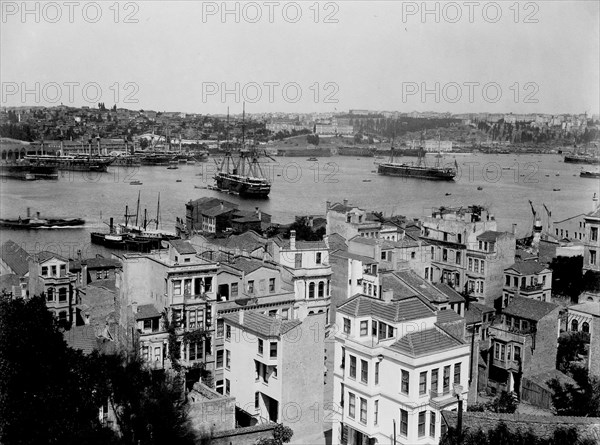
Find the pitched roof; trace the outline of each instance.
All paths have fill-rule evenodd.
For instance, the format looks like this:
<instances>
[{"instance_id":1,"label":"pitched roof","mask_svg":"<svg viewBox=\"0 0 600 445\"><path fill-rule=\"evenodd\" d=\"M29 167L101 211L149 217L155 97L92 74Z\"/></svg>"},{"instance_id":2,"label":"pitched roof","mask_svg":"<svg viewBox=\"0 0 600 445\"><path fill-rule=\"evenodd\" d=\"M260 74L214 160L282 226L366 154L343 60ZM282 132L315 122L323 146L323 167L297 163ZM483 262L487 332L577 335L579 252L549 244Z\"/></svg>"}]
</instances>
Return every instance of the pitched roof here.
<instances>
[{"instance_id":1,"label":"pitched roof","mask_svg":"<svg viewBox=\"0 0 600 445\"><path fill-rule=\"evenodd\" d=\"M569 307L568 310L575 310L586 313L591 315L600 316L600 303L591 301L589 302L585 302L574 305Z\"/></svg>"},{"instance_id":2,"label":"pitched roof","mask_svg":"<svg viewBox=\"0 0 600 445\"><path fill-rule=\"evenodd\" d=\"M426 318L435 316L435 311L428 306L427 304L417 297L412 297L400 300L395 300L388 302L359 294L337 307L338 312L355 317L364 317L368 316L390 322L399 322Z\"/></svg>"},{"instance_id":3,"label":"pitched roof","mask_svg":"<svg viewBox=\"0 0 600 445\"><path fill-rule=\"evenodd\" d=\"M521 275L530 275L537 274L548 268L544 265L536 261L521 261L515 263L506 269L504 270L508 270L513 269Z\"/></svg>"},{"instance_id":4,"label":"pitched roof","mask_svg":"<svg viewBox=\"0 0 600 445\"><path fill-rule=\"evenodd\" d=\"M464 321L465 319L459 315L453 310L441 310L437 312L437 319L438 323L451 323L459 321Z\"/></svg>"},{"instance_id":5,"label":"pitched roof","mask_svg":"<svg viewBox=\"0 0 600 445\"><path fill-rule=\"evenodd\" d=\"M383 275L382 286L384 289L389 286L394 292L394 298L402 298L408 295L420 295L429 301L435 303L444 303L449 301L448 295L429 282L420 277L413 270L403 270Z\"/></svg>"},{"instance_id":6,"label":"pitched roof","mask_svg":"<svg viewBox=\"0 0 600 445\"><path fill-rule=\"evenodd\" d=\"M173 248L175 248L178 253L183 255L188 254L193 254L197 253L196 249L191 245L189 241L181 240L171 240L169 242Z\"/></svg>"},{"instance_id":7,"label":"pitched roof","mask_svg":"<svg viewBox=\"0 0 600 445\"><path fill-rule=\"evenodd\" d=\"M329 210L331 210L335 211L339 213L345 213L351 210L356 207L345 205L342 203L334 203L329 206Z\"/></svg>"},{"instance_id":8,"label":"pitched roof","mask_svg":"<svg viewBox=\"0 0 600 445\"><path fill-rule=\"evenodd\" d=\"M364 264L378 264L378 261L370 257L365 256L352 253L346 251L340 250L341 251L336 251L331 255L334 256L349 259L360 261Z\"/></svg>"},{"instance_id":9,"label":"pitched roof","mask_svg":"<svg viewBox=\"0 0 600 445\"><path fill-rule=\"evenodd\" d=\"M66 261L66 259L60 255L57 254L53 252L47 251L43 251L36 253L34 256L35 260L41 264L42 263L54 258L64 261Z\"/></svg>"},{"instance_id":10,"label":"pitched roof","mask_svg":"<svg viewBox=\"0 0 600 445\"><path fill-rule=\"evenodd\" d=\"M490 242L494 242L500 237L507 234L509 232L489 231L485 231L476 237L477 239L478 240Z\"/></svg>"},{"instance_id":11,"label":"pitched roof","mask_svg":"<svg viewBox=\"0 0 600 445\"><path fill-rule=\"evenodd\" d=\"M93 352L93 350L98 348L98 342L96 336L94 327L89 325L84 325L80 326L75 326L70 329L63 332L63 336L68 346L74 349L80 350L86 354Z\"/></svg>"},{"instance_id":12,"label":"pitched roof","mask_svg":"<svg viewBox=\"0 0 600 445\"><path fill-rule=\"evenodd\" d=\"M305 241L296 239L295 244L296 250L328 250L327 244L323 241ZM282 248L287 250L290 249L290 239L283 239L277 236L272 239Z\"/></svg>"},{"instance_id":13,"label":"pitched roof","mask_svg":"<svg viewBox=\"0 0 600 445\"><path fill-rule=\"evenodd\" d=\"M277 270L275 267L258 259L253 258L241 257L237 257L227 264L234 268L242 271L246 274L249 274L263 267L268 269Z\"/></svg>"},{"instance_id":14,"label":"pitched roof","mask_svg":"<svg viewBox=\"0 0 600 445\"><path fill-rule=\"evenodd\" d=\"M147 304L143 305L139 305L137 309L137 313L135 315L135 319L138 320L158 317L162 315L161 314L156 307L152 304Z\"/></svg>"},{"instance_id":15,"label":"pitched roof","mask_svg":"<svg viewBox=\"0 0 600 445\"><path fill-rule=\"evenodd\" d=\"M464 303L465 301L464 297L453 288L446 283L435 283L435 287L441 292L448 297L449 303Z\"/></svg>"},{"instance_id":16,"label":"pitched roof","mask_svg":"<svg viewBox=\"0 0 600 445\"><path fill-rule=\"evenodd\" d=\"M389 347L412 357L427 355L442 351L465 344L449 335L443 330L436 326L434 328L407 334Z\"/></svg>"},{"instance_id":17,"label":"pitched roof","mask_svg":"<svg viewBox=\"0 0 600 445\"><path fill-rule=\"evenodd\" d=\"M0 255L4 263L6 263L14 273L20 276L24 276L29 270L29 261L30 255L22 248L18 244L11 240L9 240L2 244Z\"/></svg>"},{"instance_id":18,"label":"pitched roof","mask_svg":"<svg viewBox=\"0 0 600 445\"><path fill-rule=\"evenodd\" d=\"M347 243L345 238L339 234L337 233L333 233L328 236L328 241L329 245L332 250L347 250Z\"/></svg>"},{"instance_id":19,"label":"pitched roof","mask_svg":"<svg viewBox=\"0 0 600 445\"><path fill-rule=\"evenodd\" d=\"M81 270L82 265L87 265L88 270L104 269L121 268L121 263L119 260L111 258L106 258L99 256L100 257L90 258L81 260L70 260L69 270L73 272Z\"/></svg>"},{"instance_id":20,"label":"pitched roof","mask_svg":"<svg viewBox=\"0 0 600 445\"><path fill-rule=\"evenodd\" d=\"M465 311L465 317L467 325L478 323L482 322L482 317L484 313L495 313L495 308L478 303L474 302L470 302L468 306Z\"/></svg>"},{"instance_id":21,"label":"pitched roof","mask_svg":"<svg viewBox=\"0 0 600 445\"><path fill-rule=\"evenodd\" d=\"M552 303L531 299L529 298L514 296L507 307L502 310L503 314L511 315L530 320L538 321L558 307L559 305Z\"/></svg>"},{"instance_id":22,"label":"pitched roof","mask_svg":"<svg viewBox=\"0 0 600 445\"><path fill-rule=\"evenodd\" d=\"M283 320L256 312L248 311L244 311L243 320L240 324L240 314L238 313L225 314L223 317L225 321L236 325L241 326L245 329L266 337L278 337L285 334L302 323L300 320Z\"/></svg>"}]
</instances>

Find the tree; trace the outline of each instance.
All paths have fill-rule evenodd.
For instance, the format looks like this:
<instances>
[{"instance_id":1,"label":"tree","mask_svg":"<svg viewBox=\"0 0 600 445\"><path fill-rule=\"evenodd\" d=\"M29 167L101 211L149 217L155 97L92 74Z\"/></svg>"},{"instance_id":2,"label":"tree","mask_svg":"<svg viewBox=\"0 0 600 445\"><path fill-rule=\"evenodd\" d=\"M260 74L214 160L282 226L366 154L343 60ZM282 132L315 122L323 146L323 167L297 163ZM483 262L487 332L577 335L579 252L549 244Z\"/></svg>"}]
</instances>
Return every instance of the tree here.
<instances>
[{"instance_id":1,"label":"tree","mask_svg":"<svg viewBox=\"0 0 600 445\"><path fill-rule=\"evenodd\" d=\"M291 428L288 427L281 424L278 424L274 429L272 433L273 438L268 438L262 437L256 441L255 445L281 445L290 441L293 436L293 432Z\"/></svg>"},{"instance_id":2,"label":"tree","mask_svg":"<svg viewBox=\"0 0 600 445\"><path fill-rule=\"evenodd\" d=\"M553 379L547 382L548 387L552 390L552 403L558 415L569 416L579 416L600 417L600 379L595 376L589 376L587 369L582 367L572 367L571 372L572 376L575 381L575 385L569 383L561 384L557 379Z\"/></svg>"},{"instance_id":3,"label":"tree","mask_svg":"<svg viewBox=\"0 0 600 445\"><path fill-rule=\"evenodd\" d=\"M578 357L586 354L586 345L588 345L590 341L590 334L580 331L575 332L566 332L561 335L558 340L557 357L556 368L564 373L569 373L574 361L577 361Z\"/></svg>"},{"instance_id":4,"label":"tree","mask_svg":"<svg viewBox=\"0 0 600 445\"><path fill-rule=\"evenodd\" d=\"M510 394L503 390L496 398L486 403L481 403L469 405L467 408L467 411L472 412L482 412L487 411L497 413L515 413L518 403Z\"/></svg>"},{"instance_id":5,"label":"tree","mask_svg":"<svg viewBox=\"0 0 600 445\"><path fill-rule=\"evenodd\" d=\"M292 230L296 230L296 240L313 241L317 241L322 240L327 230L323 227L315 231L309 226L308 220L305 216L297 219L294 223L290 225L285 238L289 238Z\"/></svg>"}]
</instances>

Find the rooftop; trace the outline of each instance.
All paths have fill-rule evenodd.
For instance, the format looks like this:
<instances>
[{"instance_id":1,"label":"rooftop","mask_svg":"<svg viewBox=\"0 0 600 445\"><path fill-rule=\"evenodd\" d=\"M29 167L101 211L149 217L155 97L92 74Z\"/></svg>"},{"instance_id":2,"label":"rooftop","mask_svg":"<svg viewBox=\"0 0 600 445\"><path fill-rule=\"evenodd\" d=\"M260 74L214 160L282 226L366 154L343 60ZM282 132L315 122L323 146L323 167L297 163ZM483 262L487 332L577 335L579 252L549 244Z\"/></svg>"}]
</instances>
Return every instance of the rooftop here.
<instances>
[{"instance_id":1,"label":"rooftop","mask_svg":"<svg viewBox=\"0 0 600 445\"><path fill-rule=\"evenodd\" d=\"M94 327L89 325L74 326L70 329L63 332L64 338L68 346L74 349L81 350L83 353L88 354L98 348L98 342L96 336Z\"/></svg>"},{"instance_id":2,"label":"rooftop","mask_svg":"<svg viewBox=\"0 0 600 445\"><path fill-rule=\"evenodd\" d=\"M283 320L256 312L248 311L244 311L243 316L243 321L240 322L240 312L223 315L225 321L238 326L241 326L245 329L266 337L278 337L285 334L302 323L300 320Z\"/></svg>"},{"instance_id":3,"label":"rooftop","mask_svg":"<svg viewBox=\"0 0 600 445\"><path fill-rule=\"evenodd\" d=\"M195 248L187 241L183 240L170 240L169 242L172 247L180 254L182 255L189 254L196 254L197 252Z\"/></svg>"},{"instance_id":4,"label":"rooftop","mask_svg":"<svg viewBox=\"0 0 600 445\"><path fill-rule=\"evenodd\" d=\"M600 303L596 302L590 302L585 302L574 305L567 308L570 310L574 310L596 316L600 317Z\"/></svg>"},{"instance_id":5,"label":"rooftop","mask_svg":"<svg viewBox=\"0 0 600 445\"><path fill-rule=\"evenodd\" d=\"M365 256L352 253L346 251L340 250L341 251L336 251L332 255L339 257L344 258L360 261L364 264L378 264L378 261L370 257Z\"/></svg>"},{"instance_id":6,"label":"rooftop","mask_svg":"<svg viewBox=\"0 0 600 445\"><path fill-rule=\"evenodd\" d=\"M2 244L0 256L3 262L7 264L12 269L14 273L20 276L24 276L29 270L29 261L30 255L22 248L18 244L11 240L9 240Z\"/></svg>"},{"instance_id":7,"label":"rooftop","mask_svg":"<svg viewBox=\"0 0 600 445\"><path fill-rule=\"evenodd\" d=\"M156 307L152 304L146 304L144 305L139 305L137 309L137 313L135 315L135 319L138 320L153 318L162 316Z\"/></svg>"},{"instance_id":8,"label":"rooftop","mask_svg":"<svg viewBox=\"0 0 600 445\"><path fill-rule=\"evenodd\" d=\"M464 318L459 315L453 310L441 310L437 312L437 317L438 323L451 323L459 321L464 321Z\"/></svg>"},{"instance_id":9,"label":"rooftop","mask_svg":"<svg viewBox=\"0 0 600 445\"><path fill-rule=\"evenodd\" d=\"M73 272L80 271L83 265L87 265L88 270L105 269L117 268L121 267L121 263L119 260L111 258L105 258L101 256L97 257L80 260L70 260L69 270Z\"/></svg>"},{"instance_id":10,"label":"rooftop","mask_svg":"<svg viewBox=\"0 0 600 445\"><path fill-rule=\"evenodd\" d=\"M436 326L434 328L407 334L399 340L391 345L390 348L398 351L412 357L417 357L431 354L449 349L455 347L464 345L464 343L451 336L442 329Z\"/></svg>"},{"instance_id":11,"label":"rooftop","mask_svg":"<svg viewBox=\"0 0 600 445\"><path fill-rule=\"evenodd\" d=\"M342 304L338 307L337 312L355 317L366 317L368 316L390 322L399 322L434 317L436 312L416 296L407 298L400 300L395 300L388 302L360 294L358 294Z\"/></svg>"},{"instance_id":12,"label":"rooftop","mask_svg":"<svg viewBox=\"0 0 600 445\"><path fill-rule=\"evenodd\" d=\"M521 261L515 263L506 269L504 271L511 270L511 269L515 271L521 275L530 275L537 274L548 268L544 265L536 261Z\"/></svg>"},{"instance_id":13,"label":"rooftop","mask_svg":"<svg viewBox=\"0 0 600 445\"><path fill-rule=\"evenodd\" d=\"M509 232L490 231L486 231L477 236L477 240L485 241L490 242L494 242L500 237L505 235L509 233Z\"/></svg>"},{"instance_id":14,"label":"rooftop","mask_svg":"<svg viewBox=\"0 0 600 445\"><path fill-rule=\"evenodd\" d=\"M482 304L474 302L470 302L465 312L465 317L467 325L469 325L482 322L482 318L483 314L488 313L495 313L495 308Z\"/></svg>"},{"instance_id":15,"label":"rooftop","mask_svg":"<svg viewBox=\"0 0 600 445\"><path fill-rule=\"evenodd\" d=\"M521 297L515 296L505 309L501 310L503 314L510 315L530 320L538 321L554 310L559 307L559 305L552 303Z\"/></svg>"},{"instance_id":16,"label":"rooftop","mask_svg":"<svg viewBox=\"0 0 600 445\"><path fill-rule=\"evenodd\" d=\"M253 258L241 257L236 257L231 261L227 264L232 267L239 270L243 271L245 274L249 274L261 268L267 268L273 270L277 270L277 268L269 263L264 262L258 259Z\"/></svg>"}]
</instances>

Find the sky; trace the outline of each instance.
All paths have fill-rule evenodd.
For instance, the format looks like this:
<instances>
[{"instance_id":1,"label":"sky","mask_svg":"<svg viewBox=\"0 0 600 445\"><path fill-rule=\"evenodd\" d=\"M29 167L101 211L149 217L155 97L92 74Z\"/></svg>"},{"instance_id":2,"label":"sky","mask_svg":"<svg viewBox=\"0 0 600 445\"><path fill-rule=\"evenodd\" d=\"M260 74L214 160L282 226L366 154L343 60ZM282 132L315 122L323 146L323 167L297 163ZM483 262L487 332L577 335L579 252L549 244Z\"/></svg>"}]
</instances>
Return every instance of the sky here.
<instances>
[{"instance_id":1,"label":"sky","mask_svg":"<svg viewBox=\"0 0 600 445\"><path fill-rule=\"evenodd\" d=\"M91 2L1 2L2 20L0 27L0 79L2 83L2 106L64 105L94 107L99 102L124 108L209 114L240 113L244 101L248 112L328 112L356 109L402 111L529 113L600 113L600 1L474 2L398 2L356 1L320 2L195 2L191 1Z\"/></svg>"}]
</instances>

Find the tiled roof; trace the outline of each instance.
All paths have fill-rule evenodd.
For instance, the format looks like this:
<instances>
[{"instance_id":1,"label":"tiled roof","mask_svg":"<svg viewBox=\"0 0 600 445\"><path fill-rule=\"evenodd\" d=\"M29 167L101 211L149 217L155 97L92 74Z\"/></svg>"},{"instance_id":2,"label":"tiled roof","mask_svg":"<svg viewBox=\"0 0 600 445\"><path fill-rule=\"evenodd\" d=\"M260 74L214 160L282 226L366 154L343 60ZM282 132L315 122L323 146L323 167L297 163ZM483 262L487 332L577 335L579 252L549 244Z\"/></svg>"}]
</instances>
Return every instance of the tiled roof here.
<instances>
[{"instance_id":1,"label":"tiled roof","mask_svg":"<svg viewBox=\"0 0 600 445\"><path fill-rule=\"evenodd\" d=\"M98 348L98 343L95 332L94 327L89 325L85 325L81 326L76 326L63 332L64 338L68 346L74 349L81 350L83 353L88 354Z\"/></svg>"},{"instance_id":2,"label":"tiled roof","mask_svg":"<svg viewBox=\"0 0 600 445\"><path fill-rule=\"evenodd\" d=\"M435 312L427 304L417 297L413 297L400 300L395 300L388 302L359 294L339 306L337 311L341 313L355 317L364 317L368 316L390 322L396 322L413 320L426 318L435 316Z\"/></svg>"},{"instance_id":3,"label":"tiled roof","mask_svg":"<svg viewBox=\"0 0 600 445\"><path fill-rule=\"evenodd\" d=\"M334 233L330 235L329 234L328 239L329 245L332 250L347 250L347 244L346 239L342 236L336 233Z\"/></svg>"},{"instance_id":4,"label":"tiled roof","mask_svg":"<svg viewBox=\"0 0 600 445\"><path fill-rule=\"evenodd\" d=\"M464 297L449 285L445 283L436 283L435 286L438 290L448 297L449 303L464 303L465 301Z\"/></svg>"},{"instance_id":5,"label":"tiled roof","mask_svg":"<svg viewBox=\"0 0 600 445\"><path fill-rule=\"evenodd\" d=\"M93 281L88 284L89 286L100 287L104 288L112 292L116 292L116 282L114 278L112 279L101 279Z\"/></svg>"},{"instance_id":6,"label":"tiled roof","mask_svg":"<svg viewBox=\"0 0 600 445\"><path fill-rule=\"evenodd\" d=\"M377 263L379 262L372 258L365 256L352 253L344 251L336 251L333 255L338 257L350 259L360 261L364 264L379 264Z\"/></svg>"},{"instance_id":7,"label":"tiled roof","mask_svg":"<svg viewBox=\"0 0 600 445\"><path fill-rule=\"evenodd\" d=\"M357 235L349 240L349 242L355 242L361 244L372 246L377 245L377 239L368 237L364 237Z\"/></svg>"},{"instance_id":8,"label":"tiled roof","mask_svg":"<svg viewBox=\"0 0 600 445\"><path fill-rule=\"evenodd\" d=\"M275 267L258 259L243 257L235 257L228 265L244 272L247 274L251 273L263 267L274 270L278 270Z\"/></svg>"},{"instance_id":9,"label":"tiled roof","mask_svg":"<svg viewBox=\"0 0 600 445\"><path fill-rule=\"evenodd\" d=\"M449 335L441 329L434 327L434 328L407 334L399 340L391 345L390 348L396 350L412 357L427 355L442 351L455 347L465 344Z\"/></svg>"},{"instance_id":10,"label":"tiled roof","mask_svg":"<svg viewBox=\"0 0 600 445\"><path fill-rule=\"evenodd\" d=\"M297 250L328 250L327 244L323 241L308 241L296 240L295 245ZM278 237L272 238L281 248L286 250L290 249L290 239L283 239Z\"/></svg>"},{"instance_id":11,"label":"tiled roof","mask_svg":"<svg viewBox=\"0 0 600 445\"><path fill-rule=\"evenodd\" d=\"M335 203L330 205L329 210L331 210L335 211L339 213L345 213L353 209L355 207L345 205L341 203Z\"/></svg>"},{"instance_id":12,"label":"tiled roof","mask_svg":"<svg viewBox=\"0 0 600 445\"><path fill-rule=\"evenodd\" d=\"M186 254L193 254L197 253L195 248L187 241L183 240L172 240L168 242L175 248L178 253L183 255Z\"/></svg>"},{"instance_id":13,"label":"tiled roof","mask_svg":"<svg viewBox=\"0 0 600 445\"><path fill-rule=\"evenodd\" d=\"M404 270L393 272L392 275L397 280L401 281L407 287L412 290L413 294L417 294L421 295L431 302L438 303L448 302L450 297L429 282L420 277L413 270ZM389 282L396 293L398 286L394 286L394 278L390 278ZM393 297L397 298L397 297L395 292ZM385 289L386 284L382 285Z\"/></svg>"},{"instance_id":14,"label":"tiled roof","mask_svg":"<svg viewBox=\"0 0 600 445\"><path fill-rule=\"evenodd\" d=\"M30 257L28 253L16 243L11 240L9 240L2 244L0 255L2 259L12 270L16 274L23 277L29 270L29 266L28 262Z\"/></svg>"},{"instance_id":15,"label":"tiled roof","mask_svg":"<svg viewBox=\"0 0 600 445\"><path fill-rule=\"evenodd\" d=\"M511 315L530 320L538 321L558 307L559 305L552 303L532 299L528 298L515 296L505 309L501 310L503 314Z\"/></svg>"},{"instance_id":16,"label":"tiled roof","mask_svg":"<svg viewBox=\"0 0 600 445\"><path fill-rule=\"evenodd\" d=\"M63 257L53 252L47 251L43 251L36 253L34 256L36 260L40 263L42 263L54 258L64 261L66 261L67 260Z\"/></svg>"},{"instance_id":17,"label":"tiled roof","mask_svg":"<svg viewBox=\"0 0 600 445\"><path fill-rule=\"evenodd\" d=\"M266 337L278 337L285 334L302 323L300 320L283 320L256 312L248 311L244 311L242 324L240 321L240 313L235 313L227 314L223 316L226 322L239 326L241 325L245 329Z\"/></svg>"},{"instance_id":18,"label":"tiled roof","mask_svg":"<svg viewBox=\"0 0 600 445\"><path fill-rule=\"evenodd\" d=\"M507 232L491 231L486 231L477 236L477 240L492 242L494 242L500 237L507 234Z\"/></svg>"},{"instance_id":19,"label":"tiled roof","mask_svg":"<svg viewBox=\"0 0 600 445\"><path fill-rule=\"evenodd\" d=\"M451 323L459 321L464 321L465 319L459 315L453 310L441 310L437 312L437 317L438 323Z\"/></svg>"},{"instance_id":20,"label":"tiled roof","mask_svg":"<svg viewBox=\"0 0 600 445\"><path fill-rule=\"evenodd\" d=\"M3 274L5 275L0 275L0 290L2 289L6 289L10 291L13 286L20 286L20 278L18 275L14 274Z\"/></svg>"},{"instance_id":21,"label":"tiled roof","mask_svg":"<svg viewBox=\"0 0 600 445\"><path fill-rule=\"evenodd\" d=\"M600 303L596 302L584 302L569 307L568 310L575 310L596 316L600 316Z\"/></svg>"},{"instance_id":22,"label":"tiled roof","mask_svg":"<svg viewBox=\"0 0 600 445\"><path fill-rule=\"evenodd\" d=\"M521 261L515 263L506 269L504 270L508 270L512 269L522 275L530 275L537 274L548 268L544 265L536 261Z\"/></svg>"},{"instance_id":23,"label":"tiled roof","mask_svg":"<svg viewBox=\"0 0 600 445\"><path fill-rule=\"evenodd\" d=\"M135 319L138 320L158 317L162 315L161 314L156 307L152 304L147 304L143 305L139 305L137 309L137 313L135 315Z\"/></svg>"},{"instance_id":24,"label":"tiled roof","mask_svg":"<svg viewBox=\"0 0 600 445\"><path fill-rule=\"evenodd\" d=\"M89 271L90 270L104 269L121 268L121 263L118 259L99 257L80 260L71 260L69 267L70 271L73 272L80 271L82 267L82 264L87 265Z\"/></svg>"},{"instance_id":25,"label":"tiled roof","mask_svg":"<svg viewBox=\"0 0 600 445\"><path fill-rule=\"evenodd\" d=\"M465 311L465 317L467 325L478 323L482 323L482 315L485 313L495 313L495 308L481 304L480 303L470 302L467 309Z\"/></svg>"}]
</instances>

